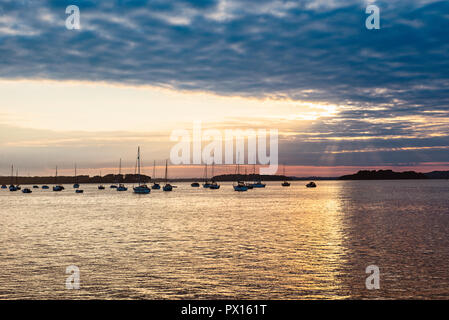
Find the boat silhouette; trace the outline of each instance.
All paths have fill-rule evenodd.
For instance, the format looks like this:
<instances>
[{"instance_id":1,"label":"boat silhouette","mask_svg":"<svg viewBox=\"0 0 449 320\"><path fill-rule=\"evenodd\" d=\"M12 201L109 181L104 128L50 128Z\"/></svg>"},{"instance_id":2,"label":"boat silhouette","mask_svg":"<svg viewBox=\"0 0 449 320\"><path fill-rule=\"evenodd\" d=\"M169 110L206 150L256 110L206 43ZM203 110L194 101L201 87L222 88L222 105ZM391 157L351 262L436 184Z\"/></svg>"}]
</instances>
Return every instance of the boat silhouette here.
<instances>
[{"instance_id":1,"label":"boat silhouette","mask_svg":"<svg viewBox=\"0 0 449 320\"><path fill-rule=\"evenodd\" d=\"M140 151L140 147L138 147L137 161L138 177L138 186L133 188L134 193L139 194L148 194L152 191L151 190L147 185L141 183L141 164Z\"/></svg>"},{"instance_id":2,"label":"boat silhouette","mask_svg":"<svg viewBox=\"0 0 449 320\"><path fill-rule=\"evenodd\" d=\"M152 175L153 182L153 186L152 184L151 189L158 190L161 188L160 184L156 182L156 162L154 159L153 168L153 177Z\"/></svg>"},{"instance_id":3,"label":"boat silhouette","mask_svg":"<svg viewBox=\"0 0 449 320\"><path fill-rule=\"evenodd\" d=\"M163 191L167 191L168 192L173 190L173 186L172 185L168 183L168 160L166 160L165 177L165 184L163 188Z\"/></svg>"}]
</instances>

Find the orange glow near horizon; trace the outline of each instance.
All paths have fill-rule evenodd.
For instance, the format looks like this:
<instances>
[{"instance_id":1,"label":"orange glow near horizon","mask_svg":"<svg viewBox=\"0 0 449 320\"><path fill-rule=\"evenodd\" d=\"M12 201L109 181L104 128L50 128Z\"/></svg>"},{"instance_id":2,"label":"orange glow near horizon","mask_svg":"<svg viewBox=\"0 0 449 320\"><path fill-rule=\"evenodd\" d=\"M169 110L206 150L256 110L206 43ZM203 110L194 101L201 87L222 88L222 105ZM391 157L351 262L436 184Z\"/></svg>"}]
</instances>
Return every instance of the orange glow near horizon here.
<instances>
[{"instance_id":1,"label":"orange glow near horizon","mask_svg":"<svg viewBox=\"0 0 449 320\"><path fill-rule=\"evenodd\" d=\"M412 171L420 172L424 173L434 171L449 171L449 162L445 163L424 163L414 166L332 166L285 166L285 175L297 177L337 177L349 174L353 174L361 170L392 170L397 172ZM204 165L169 165L168 174L168 179L187 178L204 178ZM118 174L118 168L104 167L106 168L86 168L78 167L77 171L79 176L88 175L92 177L100 174L103 176L110 174ZM236 171L236 165L216 165L214 169L214 175L234 174ZM74 168L58 168L58 175L63 176L74 176ZM240 174L252 174L254 169L252 165L240 165ZM156 165L156 179L164 179L165 166ZM30 176L54 176L54 169L47 169L37 174L30 174ZM153 166L146 166L142 168L142 174L152 176L153 170ZM122 174L134 174L136 168L126 167L122 167ZM283 166L279 166L277 175L283 175ZM208 177L211 177L212 168L208 165ZM28 176L27 172L20 171L19 176ZM256 165L256 174L258 174L259 167L265 167Z\"/></svg>"}]
</instances>

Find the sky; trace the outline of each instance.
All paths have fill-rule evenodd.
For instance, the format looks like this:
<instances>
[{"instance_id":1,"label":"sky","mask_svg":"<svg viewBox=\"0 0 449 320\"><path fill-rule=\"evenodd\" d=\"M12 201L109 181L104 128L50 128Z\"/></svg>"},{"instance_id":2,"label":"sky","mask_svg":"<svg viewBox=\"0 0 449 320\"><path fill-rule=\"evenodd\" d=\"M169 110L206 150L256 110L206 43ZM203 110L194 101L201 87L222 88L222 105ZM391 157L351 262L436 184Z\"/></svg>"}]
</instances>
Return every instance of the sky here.
<instances>
[{"instance_id":1,"label":"sky","mask_svg":"<svg viewBox=\"0 0 449 320\"><path fill-rule=\"evenodd\" d=\"M0 5L0 175L8 175L12 163L25 175L51 174L57 164L62 172L70 175L76 162L81 174L116 173L119 159L123 158L124 172L134 172L137 145L141 146L143 163L148 174L155 159L160 171L174 144L169 138L172 131L182 129L191 130L194 121L201 121L202 127L223 131L227 129L277 129L279 133L279 162L286 165L286 174L301 176L336 176L364 169L382 169L429 171L449 169L449 5L448 1L414 0L407 1L313 0L282 1L276 0L171 0L59 1L1 0ZM380 7L380 29L368 30L365 26L366 8L370 3ZM66 8L71 4L80 8L80 30L66 29ZM173 178L202 175L202 166L173 166L169 168ZM232 167L217 168L217 173L231 173Z\"/></svg>"}]
</instances>

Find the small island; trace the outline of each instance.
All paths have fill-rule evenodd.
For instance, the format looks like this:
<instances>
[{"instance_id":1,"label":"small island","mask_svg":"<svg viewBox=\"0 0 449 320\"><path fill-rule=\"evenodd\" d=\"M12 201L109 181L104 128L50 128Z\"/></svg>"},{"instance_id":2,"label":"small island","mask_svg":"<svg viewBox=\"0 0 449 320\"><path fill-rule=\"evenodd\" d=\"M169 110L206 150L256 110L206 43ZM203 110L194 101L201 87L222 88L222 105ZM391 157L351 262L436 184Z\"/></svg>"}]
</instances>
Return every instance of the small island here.
<instances>
[{"instance_id":1,"label":"small island","mask_svg":"<svg viewBox=\"0 0 449 320\"><path fill-rule=\"evenodd\" d=\"M425 173L418 173L413 171L401 172L395 172L391 170L375 170L371 171L367 170L362 170L354 174L350 175L346 175L339 178L339 180L391 180L414 179L428 179Z\"/></svg>"}]
</instances>

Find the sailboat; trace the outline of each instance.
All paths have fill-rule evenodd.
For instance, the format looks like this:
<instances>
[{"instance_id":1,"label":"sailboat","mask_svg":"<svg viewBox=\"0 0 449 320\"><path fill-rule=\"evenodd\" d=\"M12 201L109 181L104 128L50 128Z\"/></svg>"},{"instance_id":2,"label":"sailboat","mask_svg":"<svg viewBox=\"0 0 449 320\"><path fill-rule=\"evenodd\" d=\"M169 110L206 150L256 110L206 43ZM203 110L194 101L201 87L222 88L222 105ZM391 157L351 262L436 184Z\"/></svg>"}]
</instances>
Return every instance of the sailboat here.
<instances>
[{"instance_id":1,"label":"sailboat","mask_svg":"<svg viewBox=\"0 0 449 320\"><path fill-rule=\"evenodd\" d=\"M248 190L248 186L246 185L244 181L238 180L237 183L237 185L233 185L234 190L239 192L243 192ZM239 179L240 173L240 167L238 162L237 164L237 179Z\"/></svg>"},{"instance_id":2,"label":"sailboat","mask_svg":"<svg viewBox=\"0 0 449 320\"><path fill-rule=\"evenodd\" d=\"M168 178L167 180L168 172L168 160L166 160L165 177L165 184L163 188L163 191L172 191L173 187L172 185L168 183Z\"/></svg>"},{"instance_id":3,"label":"sailboat","mask_svg":"<svg viewBox=\"0 0 449 320\"><path fill-rule=\"evenodd\" d=\"M9 187L9 191L13 192L18 191L17 187L14 184L14 168L12 164L11 169L11 183Z\"/></svg>"},{"instance_id":4,"label":"sailboat","mask_svg":"<svg viewBox=\"0 0 449 320\"><path fill-rule=\"evenodd\" d=\"M134 193L139 194L148 194L152 191L151 190L147 185L143 184L141 184L141 166L140 151L140 147L138 147L137 161L138 173L138 185L137 187L133 187Z\"/></svg>"},{"instance_id":5,"label":"sailboat","mask_svg":"<svg viewBox=\"0 0 449 320\"><path fill-rule=\"evenodd\" d=\"M16 186L17 190L21 190L21 188L18 182L18 169L16 169Z\"/></svg>"},{"instance_id":6,"label":"sailboat","mask_svg":"<svg viewBox=\"0 0 449 320\"><path fill-rule=\"evenodd\" d=\"M284 182L282 184L283 187L289 187L290 185L290 183L288 181L284 180ZM284 163L283 170L283 175L285 178L285 165Z\"/></svg>"},{"instance_id":7,"label":"sailboat","mask_svg":"<svg viewBox=\"0 0 449 320\"><path fill-rule=\"evenodd\" d=\"M220 188L220 185L216 184L218 183L214 181L214 161L212 164L212 182L209 187L209 189L215 190Z\"/></svg>"},{"instance_id":8,"label":"sailboat","mask_svg":"<svg viewBox=\"0 0 449 320\"><path fill-rule=\"evenodd\" d=\"M1 189L7 189L7 186L4 184L2 184Z\"/></svg>"},{"instance_id":9,"label":"sailboat","mask_svg":"<svg viewBox=\"0 0 449 320\"><path fill-rule=\"evenodd\" d=\"M152 178L153 180L153 184L151 188L154 189L159 190L161 188L160 183L159 185L156 181L156 163L154 159L153 170L153 174Z\"/></svg>"},{"instance_id":10,"label":"sailboat","mask_svg":"<svg viewBox=\"0 0 449 320\"><path fill-rule=\"evenodd\" d=\"M55 186L53 186L53 191L55 192L59 192L64 190L65 189L62 185L58 185L57 182L58 171L58 167L56 165L55 178Z\"/></svg>"},{"instance_id":11,"label":"sailboat","mask_svg":"<svg viewBox=\"0 0 449 320\"><path fill-rule=\"evenodd\" d=\"M245 184L248 188L248 190L253 189L253 185L250 183L246 183L245 181ZM245 166L245 179L243 180L247 180L248 176L247 175L247 169Z\"/></svg>"},{"instance_id":12,"label":"sailboat","mask_svg":"<svg viewBox=\"0 0 449 320\"><path fill-rule=\"evenodd\" d=\"M117 191L126 191L128 190L126 186L122 183L121 182L117 188ZM121 173L122 161L120 158L119 167L119 178L122 182L123 180Z\"/></svg>"},{"instance_id":13,"label":"sailboat","mask_svg":"<svg viewBox=\"0 0 449 320\"><path fill-rule=\"evenodd\" d=\"M77 166L75 163L75 184L73 186L74 189L77 189L81 186L78 184L77 173Z\"/></svg>"},{"instance_id":14,"label":"sailboat","mask_svg":"<svg viewBox=\"0 0 449 320\"><path fill-rule=\"evenodd\" d=\"M259 176L258 174L259 178L260 179L253 181L255 182L251 184L253 188L265 188L266 184L262 183L260 177L260 173ZM253 169L254 176L254 180L256 176L256 171L255 166L256 166L254 163L254 171Z\"/></svg>"},{"instance_id":15,"label":"sailboat","mask_svg":"<svg viewBox=\"0 0 449 320\"><path fill-rule=\"evenodd\" d=\"M104 190L105 188L105 187L102 183L102 179L101 170L100 172L100 176L99 174L100 180L100 185L98 186L98 190Z\"/></svg>"},{"instance_id":16,"label":"sailboat","mask_svg":"<svg viewBox=\"0 0 449 320\"><path fill-rule=\"evenodd\" d=\"M110 186L111 189L116 189L117 187L117 185L115 184L113 184L111 185Z\"/></svg>"},{"instance_id":17,"label":"sailboat","mask_svg":"<svg viewBox=\"0 0 449 320\"><path fill-rule=\"evenodd\" d=\"M75 185L74 183L73 187L75 190L76 188L75 193L79 194L84 193L84 190L78 188L81 186L78 184L77 167L75 163Z\"/></svg>"},{"instance_id":18,"label":"sailboat","mask_svg":"<svg viewBox=\"0 0 449 320\"><path fill-rule=\"evenodd\" d=\"M29 188L24 188L23 190L22 188L22 193L27 194L31 194L32 192L33 191ZM29 173L28 176L29 178Z\"/></svg>"},{"instance_id":19,"label":"sailboat","mask_svg":"<svg viewBox=\"0 0 449 320\"><path fill-rule=\"evenodd\" d=\"M211 185L208 180L207 175L208 171L207 170L207 162L205 165L205 181L203 185L204 188L210 188Z\"/></svg>"}]
</instances>

